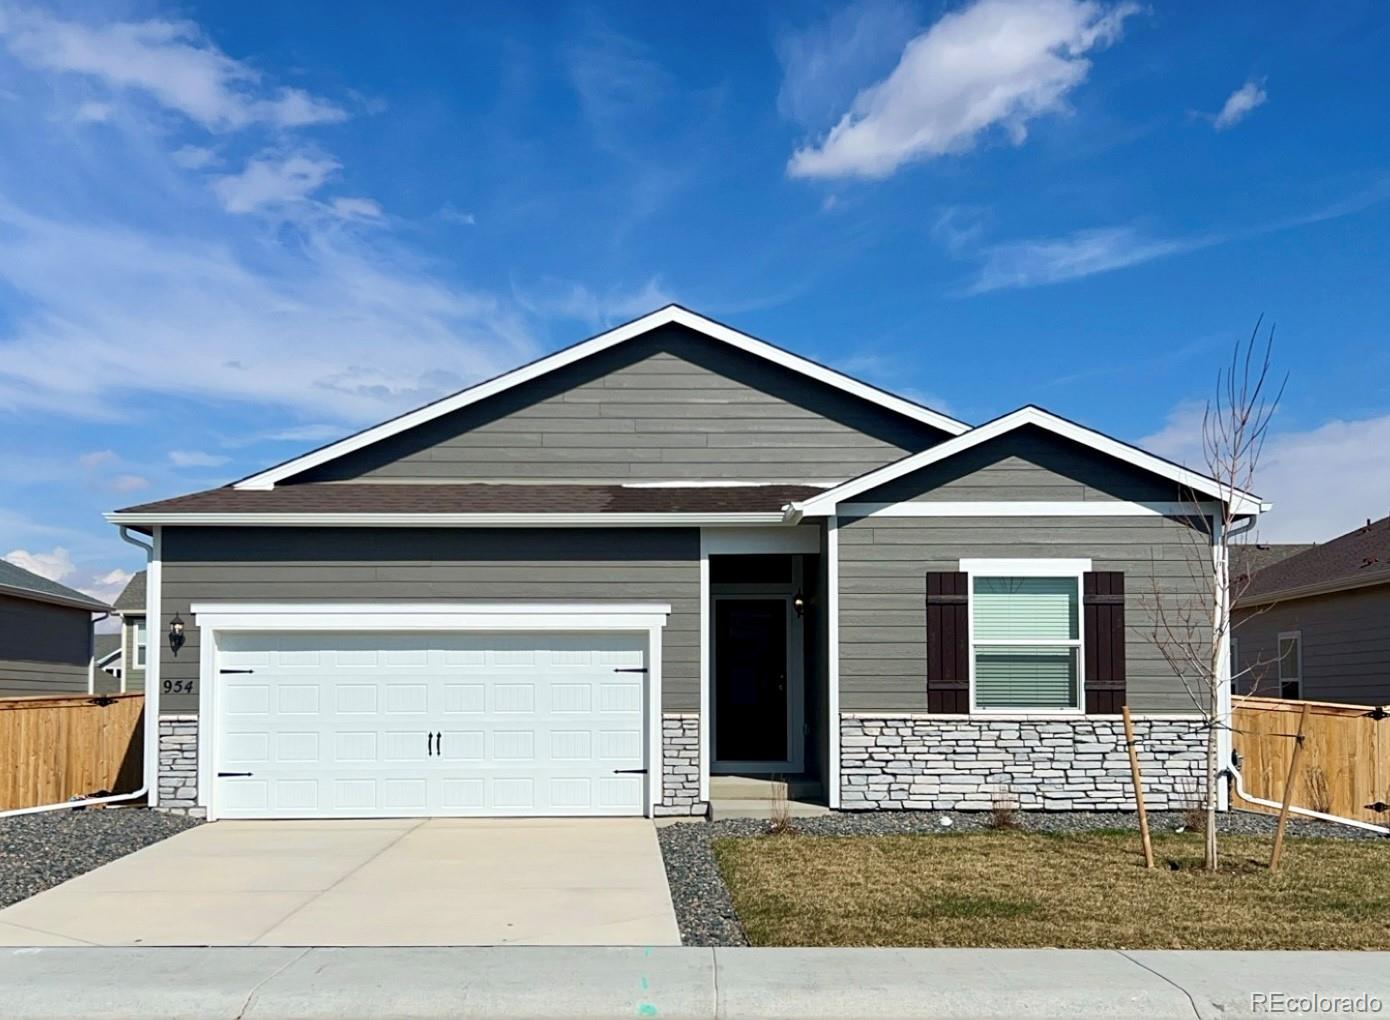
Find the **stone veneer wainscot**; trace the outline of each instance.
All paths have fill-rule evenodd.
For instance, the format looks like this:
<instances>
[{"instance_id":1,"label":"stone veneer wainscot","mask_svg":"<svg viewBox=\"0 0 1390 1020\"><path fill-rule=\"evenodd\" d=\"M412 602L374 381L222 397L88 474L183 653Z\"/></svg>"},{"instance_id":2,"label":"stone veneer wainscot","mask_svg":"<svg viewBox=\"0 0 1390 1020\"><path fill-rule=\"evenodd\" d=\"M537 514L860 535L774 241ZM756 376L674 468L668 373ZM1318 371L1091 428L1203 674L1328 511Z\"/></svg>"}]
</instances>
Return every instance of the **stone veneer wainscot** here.
<instances>
[{"instance_id":1,"label":"stone veneer wainscot","mask_svg":"<svg viewBox=\"0 0 1390 1020\"><path fill-rule=\"evenodd\" d=\"M1000 802L1024 810L1133 810L1134 801L1122 720L1112 717L1067 719L892 716L849 713L841 717L841 807L847 810L902 809L953 810L988 810ZM1184 808L1195 801L1203 779L1206 731L1200 717L1135 719L1135 727L1147 807L1157 810Z\"/></svg>"},{"instance_id":2,"label":"stone veneer wainscot","mask_svg":"<svg viewBox=\"0 0 1390 1020\"><path fill-rule=\"evenodd\" d=\"M157 783L158 808L169 813L203 817L207 812L197 804L198 770L198 717L194 715L162 715L159 720L159 771Z\"/></svg>"},{"instance_id":3,"label":"stone veneer wainscot","mask_svg":"<svg viewBox=\"0 0 1390 1020\"><path fill-rule=\"evenodd\" d=\"M664 714L662 722L663 758L662 797L655 813L664 816L701 816L707 813L708 805L700 800L699 781L699 716L695 714Z\"/></svg>"}]
</instances>

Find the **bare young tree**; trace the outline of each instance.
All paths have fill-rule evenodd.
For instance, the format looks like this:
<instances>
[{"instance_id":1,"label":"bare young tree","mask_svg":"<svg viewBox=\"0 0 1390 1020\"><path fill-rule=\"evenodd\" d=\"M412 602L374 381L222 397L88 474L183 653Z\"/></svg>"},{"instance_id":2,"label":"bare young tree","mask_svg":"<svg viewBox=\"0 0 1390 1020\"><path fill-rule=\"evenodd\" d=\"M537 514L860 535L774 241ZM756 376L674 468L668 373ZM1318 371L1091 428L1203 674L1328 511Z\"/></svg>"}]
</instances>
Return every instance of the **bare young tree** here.
<instances>
[{"instance_id":1,"label":"bare young tree","mask_svg":"<svg viewBox=\"0 0 1390 1020\"><path fill-rule=\"evenodd\" d=\"M1230 550L1253 523L1249 508L1242 508L1243 494L1251 492L1271 420L1287 384L1287 375L1274 389L1270 377L1274 330L1270 327L1262 344L1260 319L1248 339L1234 344L1230 363L1218 371L1214 396L1205 407L1202 422L1202 453L1206 475L1217 482L1219 500L1188 493L1192 508L1186 532L1198 548L1187 558L1194 592L1202 593L1199 599L1180 601L1163 597L1157 569L1154 573L1154 639L1167 663L1181 681L1202 718L1206 739L1202 806L1205 811L1205 867L1213 871L1219 867L1216 827L1219 798L1221 734L1232 732L1227 710L1233 683L1254 669L1239 670L1226 661L1232 624L1230 609L1248 587L1249 576L1232 576Z\"/></svg>"}]
</instances>

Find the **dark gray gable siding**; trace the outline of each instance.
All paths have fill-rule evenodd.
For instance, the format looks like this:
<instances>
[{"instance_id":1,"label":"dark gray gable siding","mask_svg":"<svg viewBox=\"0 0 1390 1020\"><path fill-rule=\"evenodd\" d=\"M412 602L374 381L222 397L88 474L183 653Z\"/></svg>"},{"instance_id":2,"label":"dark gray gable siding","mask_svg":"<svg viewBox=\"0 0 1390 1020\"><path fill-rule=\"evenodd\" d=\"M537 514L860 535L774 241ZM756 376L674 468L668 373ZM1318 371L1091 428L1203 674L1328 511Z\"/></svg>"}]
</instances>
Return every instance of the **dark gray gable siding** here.
<instances>
[{"instance_id":1,"label":"dark gray gable siding","mask_svg":"<svg viewBox=\"0 0 1390 1020\"><path fill-rule=\"evenodd\" d=\"M854 497L853 502L942 501L1073 501L1100 500L1184 502L1193 498L1177 484L1034 426L1026 426Z\"/></svg>"},{"instance_id":2,"label":"dark gray gable siding","mask_svg":"<svg viewBox=\"0 0 1390 1020\"><path fill-rule=\"evenodd\" d=\"M1195 708L1182 682L1169 667L1153 637L1156 600L1161 599L1173 618L1204 605L1210 551L1205 538L1178 520L1150 517L996 518L868 518L842 521L839 527L841 708L848 711L926 711L925 573L958 569L960 558L1092 558L1094 570L1125 572L1129 703L1136 712L1191 712Z\"/></svg>"},{"instance_id":3,"label":"dark gray gable siding","mask_svg":"<svg viewBox=\"0 0 1390 1020\"><path fill-rule=\"evenodd\" d=\"M88 672L92 643L92 615L89 611L0 595L0 696L87 693Z\"/></svg>"},{"instance_id":4,"label":"dark gray gable siding","mask_svg":"<svg viewBox=\"0 0 1390 1020\"><path fill-rule=\"evenodd\" d=\"M198 679L200 639L189 606L194 602L217 601L570 601L664 601L673 607L663 634L663 708L672 711L698 710L699 532L695 529L379 529L165 528L163 536L163 619L150 638L160 644L162 682ZM187 642L176 657L164 637L175 612L187 622ZM197 712L197 695L162 695L161 712Z\"/></svg>"},{"instance_id":5,"label":"dark gray gable siding","mask_svg":"<svg viewBox=\"0 0 1390 1020\"><path fill-rule=\"evenodd\" d=\"M1277 634L1288 631L1302 631L1303 698L1314 700L1372 705L1390 704L1390 584L1278 603L1268 606L1236 611L1233 637L1238 647L1237 669L1252 671L1237 680L1237 689L1246 691L1256 676L1262 679L1257 693L1279 697Z\"/></svg>"},{"instance_id":6,"label":"dark gray gable siding","mask_svg":"<svg viewBox=\"0 0 1390 1020\"><path fill-rule=\"evenodd\" d=\"M673 324L303 474L297 480L483 480L616 481L648 479L815 481L840 481L942 441L945 433Z\"/></svg>"}]
</instances>

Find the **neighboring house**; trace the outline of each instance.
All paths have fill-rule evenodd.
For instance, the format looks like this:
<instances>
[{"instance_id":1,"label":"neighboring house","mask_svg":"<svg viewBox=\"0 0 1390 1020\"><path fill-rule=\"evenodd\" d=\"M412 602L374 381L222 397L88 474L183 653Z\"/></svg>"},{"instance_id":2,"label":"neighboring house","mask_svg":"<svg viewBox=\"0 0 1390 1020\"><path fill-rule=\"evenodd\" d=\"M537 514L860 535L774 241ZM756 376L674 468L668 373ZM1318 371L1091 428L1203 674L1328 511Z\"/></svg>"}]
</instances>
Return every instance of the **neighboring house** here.
<instances>
[{"instance_id":1,"label":"neighboring house","mask_svg":"<svg viewBox=\"0 0 1390 1020\"><path fill-rule=\"evenodd\" d=\"M120 634L111 636L117 641L117 652L110 656L103 675L98 674L96 693L138 693L144 690L146 657L148 644L145 612L146 600L146 571L139 571L132 576L112 605L121 620Z\"/></svg>"},{"instance_id":2,"label":"neighboring house","mask_svg":"<svg viewBox=\"0 0 1390 1020\"><path fill-rule=\"evenodd\" d=\"M110 513L107 518L150 546L148 609L158 650L148 661L147 699L159 719L158 803L221 817L696 814L739 783L783 775L833 808L987 808L1004 796L1027 808L1120 808L1130 803L1120 707L1131 706L1144 744L1151 804L1175 805L1195 787L1206 731L1154 638L1158 612L1201 616L1210 602L1211 538L1193 523L1193 495L1215 508L1216 482L1032 406L976 428L674 306L224 487ZM1241 518L1265 509L1255 496L1231 494Z\"/></svg>"},{"instance_id":3,"label":"neighboring house","mask_svg":"<svg viewBox=\"0 0 1390 1020\"><path fill-rule=\"evenodd\" d=\"M1383 518L1325 543L1315 545L1252 572L1233 612L1234 655L1238 690L1265 696L1372 705L1390 704L1390 517Z\"/></svg>"},{"instance_id":4,"label":"neighboring house","mask_svg":"<svg viewBox=\"0 0 1390 1020\"><path fill-rule=\"evenodd\" d=\"M115 682L115 689L119 690L119 683L124 668L122 646L122 634L118 631L113 633L97 633L94 639L94 653L96 669L94 693L109 693L112 688L112 677Z\"/></svg>"},{"instance_id":5,"label":"neighboring house","mask_svg":"<svg viewBox=\"0 0 1390 1020\"><path fill-rule=\"evenodd\" d=\"M109 614L111 607L92 597L0 559L0 697L28 695L87 694L92 690L94 663L93 614Z\"/></svg>"}]
</instances>

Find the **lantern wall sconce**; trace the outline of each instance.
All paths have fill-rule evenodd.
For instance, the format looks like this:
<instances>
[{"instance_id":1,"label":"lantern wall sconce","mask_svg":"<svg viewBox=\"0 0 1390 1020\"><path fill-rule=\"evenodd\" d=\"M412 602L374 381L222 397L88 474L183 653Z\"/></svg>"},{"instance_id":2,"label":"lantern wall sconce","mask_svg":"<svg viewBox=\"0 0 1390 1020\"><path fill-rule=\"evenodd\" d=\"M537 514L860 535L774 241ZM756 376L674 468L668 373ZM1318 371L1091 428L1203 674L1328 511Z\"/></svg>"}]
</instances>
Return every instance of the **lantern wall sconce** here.
<instances>
[{"instance_id":1,"label":"lantern wall sconce","mask_svg":"<svg viewBox=\"0 0 1390 1020\"><path fill-rule=\"evenodd\" d=\"M802 591L798 590L794 595L792 601L792 605L797 618L802 618L804 614L806 606L806 600Z\"/></svg>"},{"instance_id":2,"label":"lantern wall sconce","mask_svg":"<svg viewBox=\"0 0 1390 1020\"><path fill-rule=\"evenodd\" d=\"M170 622L169 629L169 646L176 656L185 643L184 622L177 612Z\"/></svg>"}]
</instances>

